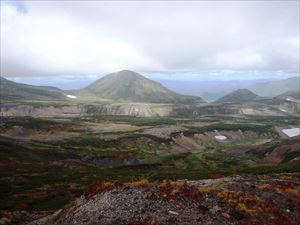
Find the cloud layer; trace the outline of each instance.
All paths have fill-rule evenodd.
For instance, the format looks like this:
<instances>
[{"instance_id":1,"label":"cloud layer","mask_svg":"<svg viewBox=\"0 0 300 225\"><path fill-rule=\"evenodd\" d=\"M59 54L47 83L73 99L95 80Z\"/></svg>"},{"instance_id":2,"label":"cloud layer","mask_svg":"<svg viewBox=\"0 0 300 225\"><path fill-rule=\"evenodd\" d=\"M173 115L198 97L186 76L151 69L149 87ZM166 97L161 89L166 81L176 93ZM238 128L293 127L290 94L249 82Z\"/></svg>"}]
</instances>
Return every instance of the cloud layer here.
<instances>
[{"instance_id":1,"label":"cloud layer","mask_svg":"<svg viewBox=\"0 0 300 225\"><path fill-rule=\"evenodd\" d=\"M253 1L245 2L241 1L183 2L139 2L133 1L129 2L79 1L1 1L1 74L8 77L21 76L79 75L103 73L127 69L139 71L201 73L201 71L283 71L287 73L299 73L299 1L269 1L263 2Z\"/></svg>"}]
</instances>

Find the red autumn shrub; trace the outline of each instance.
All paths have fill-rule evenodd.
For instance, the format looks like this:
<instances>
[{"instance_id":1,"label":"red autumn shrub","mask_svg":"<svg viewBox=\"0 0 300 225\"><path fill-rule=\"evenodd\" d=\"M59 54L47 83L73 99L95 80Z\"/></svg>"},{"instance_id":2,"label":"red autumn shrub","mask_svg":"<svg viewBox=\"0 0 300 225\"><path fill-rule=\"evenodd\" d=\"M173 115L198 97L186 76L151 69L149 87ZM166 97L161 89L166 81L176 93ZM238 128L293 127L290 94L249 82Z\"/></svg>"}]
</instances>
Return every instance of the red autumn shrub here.
<instances>
[{"instance_id":1,"label":"red autumn shrub","mask_svg":"<svg viewBox=\"0 0 300 225\"><path fill-rule=\"evenodd\" d=\"M87 186L84 196L88 198L96 194L96 193L100 193L107 190L123 185L122 183L118 182L113 182L100 181L93 183Z\"/></svg>"},{"instance_id":2,"label":"red autumn shrub","mask_svg":"<svg viewBox=\"0 0 300 225\"><path fill-rule=\"evenodd\" d=\"M16 208L19 209L23 209L27 208L27 204L23 202L20 202L16 204Z\"/></svg>"},{"instance_id":3,"label":"red autumn shrub","mask_svg":"<svg viewBox=\"0 0 300 225\"><path fill-rule=\"evenodd\" d=\"M222 178L225 176L222 174L215 173L213 174L208 174L208 178L211 179L215 179Z\"/></svg>"}]
</instances>

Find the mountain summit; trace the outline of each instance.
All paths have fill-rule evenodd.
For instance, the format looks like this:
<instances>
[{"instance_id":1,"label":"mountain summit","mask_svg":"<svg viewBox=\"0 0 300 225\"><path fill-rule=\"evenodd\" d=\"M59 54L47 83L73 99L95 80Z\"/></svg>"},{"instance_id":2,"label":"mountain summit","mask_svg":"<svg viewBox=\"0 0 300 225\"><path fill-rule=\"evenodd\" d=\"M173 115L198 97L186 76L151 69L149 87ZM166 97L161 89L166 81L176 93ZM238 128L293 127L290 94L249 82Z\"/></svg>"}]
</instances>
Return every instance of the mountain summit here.
<instances>
[{"instance_id":1,"label":"mountain summit","mask_svg":"<svg viewBox=\"0 0 300 225\"><path fill-rule=\"evenodd\" d=\"M227 102L236 103L240 103L252 101L256 100L261 97L259 96L247 89L239 89L237 90L232 92L224 96L216 101L216 103L223 103Z\"/></svg>"},{"instance_id":2,"label":"mountain summit","mask_svg":"<svg viewBox=\"0 0 300 225\"><path fill-rule=\"evenodd\" d=\"M159 83L148 79L141 75L135 72L127 70L124 70L119 72L109 74L92 83L92 84L83 89L79 90L81 94L82 93L101 98L125 101L140 102L167 103L192 103L203 102L203 100L199 97L181 95L170 90L165 87Z\"/></svg>"}]
</instances>

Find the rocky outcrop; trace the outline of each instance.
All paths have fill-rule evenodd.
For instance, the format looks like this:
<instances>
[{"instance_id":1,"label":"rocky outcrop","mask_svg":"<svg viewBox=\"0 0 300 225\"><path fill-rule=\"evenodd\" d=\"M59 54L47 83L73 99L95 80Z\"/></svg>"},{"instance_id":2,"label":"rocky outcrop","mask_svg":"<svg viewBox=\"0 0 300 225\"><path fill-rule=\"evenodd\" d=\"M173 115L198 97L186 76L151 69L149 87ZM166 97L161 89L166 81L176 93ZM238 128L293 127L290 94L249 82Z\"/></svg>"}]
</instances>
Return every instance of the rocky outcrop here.
<instances>
[{"instance_id":1,"label":"rocky outcrop","mask_svg":"<svg viewBox=\"0 0 300 225\"><path fill-rule=\"evenodd\" d=\"M31 225L56 225L60 224L79 225L95 224L116 225L127 225L131 224L148 225L171 225L212 224L216 225L237 224L299 224L300 218L300 173L292 174L254 175L237 176L221 178L213 180L187 181L168 181L149 183L145 180L129 183L97 182L88 188L86 194L64 208L49 216L32 222ZM216 173L212 176L218 177Z\"/></svg>"},{"instance_id":2,"label":"rocky outcrop","mask_svg":"<svg viewBox=\"0 0 300 225\"><path fill-rule=\"evenodd\" d=\"M121 115L141 117L145 117L168 116L172 111L172 106L168 105L157 105L156 104L154 108L153 105L140 103L132 104L129 103L125 104L119 103L121 104L102 104L86 105L82 104L72 105L42 105L16 104L6 104L1 105L1 116L7 117L8 116L21 116L44 117L73 117L91 114L114 115Z\"/></svg>"},{"instance_id":3,"label":"rocky outcrop","mask_svg":"<svg viewBox=\"0 0 300 225\"><path fill-rule=\"evenodd\" d=\"M124 115L142 117L169 116L172 111L173 106L171 105L153 105L145 103L126 103L122 104L106 104L97 110L103 114L110 115Z\"/></svg>"},{"instance_id":4,"label":"rocky outcrop","mask_svg":"<svg viewBox=\"0 0 300 225\"><path fill-rule=\"evenodd\" d=\"M22 116L43 117L67 117L78 116L83 114L87 111L85 107L81 105L73 105L51 106L42 106L15 104L17 105L2 105L1 108L1 115L5 117L8 116Z\"/></svg>"}]
</instances>

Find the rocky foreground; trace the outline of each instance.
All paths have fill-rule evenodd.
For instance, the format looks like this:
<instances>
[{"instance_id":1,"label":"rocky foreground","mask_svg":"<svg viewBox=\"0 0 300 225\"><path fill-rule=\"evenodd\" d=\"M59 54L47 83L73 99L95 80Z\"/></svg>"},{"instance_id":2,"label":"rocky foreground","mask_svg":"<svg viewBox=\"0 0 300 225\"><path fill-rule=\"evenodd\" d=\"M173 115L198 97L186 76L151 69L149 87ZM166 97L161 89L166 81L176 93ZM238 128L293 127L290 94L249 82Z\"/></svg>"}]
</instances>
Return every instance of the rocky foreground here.
<instances>
[{"instance_id":1,"label":"rocky foreground","mask_svg":"<svg viewBox=\"0 0 300 225\"><path fill-rule=\"evenodd\" d=\"M88 225L92 224L115 225L157 225L178 224L182 225L205 224L276 224L280 225L289 224L300 224L300 173L261 175L243 175L215 179L196 181L167 181L150 183L144 180L128 183L97 182L89 186L84 196L79 198L54 214L43 217L42 213L17 212L1 219L2 224L23 224L40 225L45 224L49 225L60 224Z\"/></svg>"}]
</instances>

